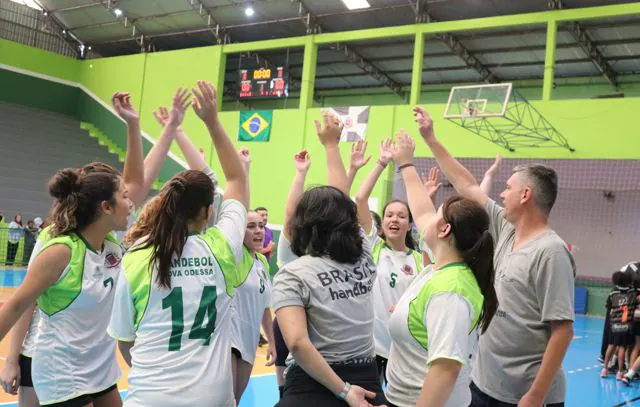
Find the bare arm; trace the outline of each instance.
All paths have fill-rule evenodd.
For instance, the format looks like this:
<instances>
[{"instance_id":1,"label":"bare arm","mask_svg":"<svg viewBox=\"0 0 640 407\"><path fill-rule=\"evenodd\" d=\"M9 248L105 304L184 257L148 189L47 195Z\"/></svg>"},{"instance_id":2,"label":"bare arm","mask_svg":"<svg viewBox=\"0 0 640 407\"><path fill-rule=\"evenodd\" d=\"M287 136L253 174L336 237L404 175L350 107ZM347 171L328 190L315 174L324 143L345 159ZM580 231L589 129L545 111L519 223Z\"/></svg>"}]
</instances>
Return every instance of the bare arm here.
<instances>
[{"instance_id":1,"label":"bare arm","mask_svg":"<svg viewBox=\"0 0 640 407\"><path fill-rule=\"evenodd\" d=\"M133 347L135 343L133 342L128 342L118 341L118 347L123 358L129 367L133 366L132 365L131 360L131 355L130 351L132 347Z\"/></svg>"},{"instance_id":2,"label":"bare arm","mask_svg":"<svg viewBox=\"0 0 640 407\"><path fill-rule=\"evenodd\" d=\"M320 122L316 120L315 123L318 136L325 149L327 161L328 177L328 185L336 188L348 195L349 193L349 183L344 164L340 155L339 146L340 137L342 130L342 123L335 117L327 112L323 112L324 123L324 127L321 126Z\"/></svg>"},{"instance_id":3,"label":"bare arm","mask_svg":"<svg viewBox=\"0 0 640 407\"><path fill-rule=\"evenodd\" d=\"M421 135L431 150L440 168L459 194L466 198L476 201L484 207L488 199L487 195L484 193L471 173L454 158L436 138L433 126L433 122L427 112L419 107L414 108L414 114L419 126L419 130Z\"/></svg>"},{"instance_id":4,"label":"bare arm","mask_svg":"<svg viewBox=\"0 0 640 407\"><path fill-rule=\"evenodd\" d=\"M373 190L380 176L385 170L392 157L392 139L387 139L381 143L380 150L380 157L371 171L360 187L356 195L355 200L357 207L359 221L366 234L370 234L372 227L372 220L368 201Z\"/></svg>"},{"instance_id":5,"label":"bare arm","mask_svg":"<svg viewBox=\"0 0 640 407\"><path fill-rule=\"evenodd\" d=\"M573 338L573 321L551 321L551 336L548 343L538 372L530 389L520 401L519 406L525 407L542 405L553 382L557 372L560 368L568 348Z\"/></svg>"},{"instance_id":6,"label":"bare arm","mask_svg":"<svg viewBox=\"0 0 640 407\"><path fill-rule=\"evenodd\" d=\"M407 194L408 203L419 231L422 233L429 222L436 214L436 210L427 189L421 180L413 163L415 143L411 137L403 130L396 135L396 145L393 151L393 158L397 168L401 170L402 176Z\"/></svg>"},{"instance_id":7,"label":"bare arm","mask_svg":"<svg viewBox=\"0 0 640 407\"><path fill-rule=\"evenodd\" d=\"M199 90L193 88L192 91L196 97L193 102L194 109L199 117L203 120L206 125L211 137L226 180L224 199L234 199L239 201L246 207L248 207L247 185L247 177L244 168L232 142L226 133L218 117L216 97L216 91L212 84L202 81L198 81Z\"/></svg>"},{"instance_id":8,"label":"bare arm","mask_svg":"<svg viewBox=\"0 0 640 407\"><path fill-rule=\"evenodd\" d=\"M26 276L24 281L13 295L0 309L0 340L2 340L23 314L26 311L35 304L37 298L58 279L69 262L71 257L71 251L66 245L55 245L46 249L40 253L34 262Z\"/></svg>"},{"instance_id":9,"label":"bare arm","mask_svg":"<svg viewBox=\"0 0 640 407\"><path fill-rule=\"evenodd\" d=\"M503 157L498 154L494 162L487 170L481 182L480 187L484 193L488 196L490 194L493 182L494 176L498 169L500 165Z\"/></svg>"},{"instance_id":10,"label":"bare arm","mask_svg":"<svg viewBox=\"0 0 640 407\"><path fill-rule=\"evenodd\" d=\"M266 366L271 366L275 364L276 355L275 342L273 328L273 321L271 312L271 308L265 308L261 322L262 328L267 338L268 343L267 354L267 359Z\"/></svg>"},{"instance_id":11,"label":"bare arm","mask_svg":"<svg viewBox=\"0 0 640 407\"><path fill-rule=\"evenodd\" d=\"M294 156L294 160L296 171L287 199L285 207L284 224L282 232L287 239L289 239L288 230L288 223L291 218L304 191L304 187L306 176L311 164L310 156L305 149Z\"/></svg>"},{"instance_id":12,"label":"bare arm","mask_svg":"<svg viewBox=\"0 0 640 407\"><path fill-rule=\"evenodd\" d=\"M372 156L365 157L365 155L368 144L366 141L360 140L352 144L352 149L350 157L350 163L348 173L347 173L349 189L349 195L356 175L358 171L368 163Z\"/></svg>"},{"instance_id":13,"label":"bare arm","mask_svg":"<svg viewBox=\"0 0 640 407\"><path fill-rule=\"evenodd\" d=\"M451 395L461 369L461 365L458 361L444 358L435 361L431 364L428 370L416 407L441 407L445 405Z\"/></svg>"},{"instance_id":14,"label":"bare arm","mask_svg":"<svg viewBox=\"0 0 640 407\"><path fill-rule=\"evenodd\" d=\"M112 97L112 103L117 114L125 121L127 128L127 146L123 174L123 179L129 192L129 197L137 207L143 202L146 195L144 191L144 180L143 153L141 132L139 115L131 104L129 93L116 92Z\"/></svg>"}]
</instances>

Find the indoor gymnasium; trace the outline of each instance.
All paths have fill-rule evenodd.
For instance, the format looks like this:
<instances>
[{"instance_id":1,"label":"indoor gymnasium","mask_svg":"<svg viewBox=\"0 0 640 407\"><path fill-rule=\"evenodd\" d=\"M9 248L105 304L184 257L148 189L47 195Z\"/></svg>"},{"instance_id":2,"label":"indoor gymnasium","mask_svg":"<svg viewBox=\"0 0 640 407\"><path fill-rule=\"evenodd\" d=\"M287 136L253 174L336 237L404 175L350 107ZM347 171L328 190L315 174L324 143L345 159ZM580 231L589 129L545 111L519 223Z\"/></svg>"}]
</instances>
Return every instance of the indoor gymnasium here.
<instances>
[{"instance_id":1,"label":"indoor gymnasium","mask_svg":"<svg viewBox=\"0 0 640 407\"><path fill-rule=\"evenodd\" d=\"M151 406L279 406L614 407L640 405L640 1L609 0L0 0L0 407Z\"/></svg>"}]
</instances>

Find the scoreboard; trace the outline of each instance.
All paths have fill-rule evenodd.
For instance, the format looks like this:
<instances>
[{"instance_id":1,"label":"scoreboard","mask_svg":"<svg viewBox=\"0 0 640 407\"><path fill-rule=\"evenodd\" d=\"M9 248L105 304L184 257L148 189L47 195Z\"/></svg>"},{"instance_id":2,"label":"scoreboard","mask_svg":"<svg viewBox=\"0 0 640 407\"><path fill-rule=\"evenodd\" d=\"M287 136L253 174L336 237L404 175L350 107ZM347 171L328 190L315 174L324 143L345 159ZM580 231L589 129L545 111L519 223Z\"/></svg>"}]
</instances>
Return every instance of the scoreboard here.
<instances>
[{"instance_id":1,"label":"scoreboard","mask_svg":"<svg viewBox=\"0 0 640 407\"><path fill-rule=\"evenodd\" d=\"M241 99L260 98L278 98L288 96L288 73L286 68L282 66L273 68L241 69L239 72L239 77L240 91L239 96Z\"/></svg>"}]
</instances>

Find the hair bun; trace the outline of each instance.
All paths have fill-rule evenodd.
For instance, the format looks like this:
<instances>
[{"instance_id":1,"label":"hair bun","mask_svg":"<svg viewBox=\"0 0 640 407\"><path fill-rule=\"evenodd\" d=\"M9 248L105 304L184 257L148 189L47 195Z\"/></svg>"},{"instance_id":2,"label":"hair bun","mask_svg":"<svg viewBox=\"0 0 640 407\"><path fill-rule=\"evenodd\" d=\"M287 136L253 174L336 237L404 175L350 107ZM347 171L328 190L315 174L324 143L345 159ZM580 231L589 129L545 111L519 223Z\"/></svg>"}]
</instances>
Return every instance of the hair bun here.
<instances>
[{"instance_id":1,"label":"hair bun","mask_svg":"<svg viewBox=\"0 0 640 407\"><path fill-rule=\"evenodd\" d=\"M55 176L50 180L48 187L50 195L59 200L63 200L73 193L78 191L78 183L79 177L76 169L67 168L57 172Z\"/></svg>"}]
</instances>

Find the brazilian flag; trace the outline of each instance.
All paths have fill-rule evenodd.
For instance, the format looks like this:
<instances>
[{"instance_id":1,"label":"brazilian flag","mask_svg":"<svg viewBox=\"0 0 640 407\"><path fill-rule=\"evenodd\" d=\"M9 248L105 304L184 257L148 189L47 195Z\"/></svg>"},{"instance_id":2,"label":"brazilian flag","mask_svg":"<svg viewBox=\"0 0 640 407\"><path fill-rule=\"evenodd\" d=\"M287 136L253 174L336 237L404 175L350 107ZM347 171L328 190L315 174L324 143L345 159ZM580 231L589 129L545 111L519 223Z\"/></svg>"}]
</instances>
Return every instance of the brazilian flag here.
<instances>
[{"instance_id":1,"label":"brazilian flag","mask_svg":"<svg viewBox=\"0 0 640 407\"><path fill-rule=\"evenodd\" d=\"M238 141L254 141L267 142L269 141L272 117L272 111L266 110L259 110L255 111L241 111L240 113Z\"/></svg>"}]
</instances>

